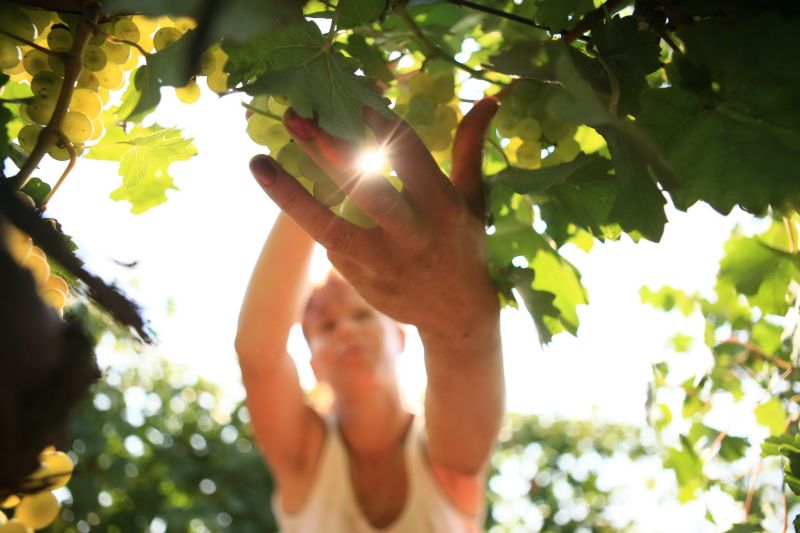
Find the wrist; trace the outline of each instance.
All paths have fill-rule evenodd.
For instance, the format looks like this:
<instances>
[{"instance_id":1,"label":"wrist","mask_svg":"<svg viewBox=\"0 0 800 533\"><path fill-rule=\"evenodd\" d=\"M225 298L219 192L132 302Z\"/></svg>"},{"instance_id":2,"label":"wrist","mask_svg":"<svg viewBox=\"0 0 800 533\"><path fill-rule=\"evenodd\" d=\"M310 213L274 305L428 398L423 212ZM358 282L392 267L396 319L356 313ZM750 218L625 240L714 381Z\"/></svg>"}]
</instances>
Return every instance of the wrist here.
<instances>
[{"instance_id":1,"label":"wrist","mask_svg":"<svg viewBox=\"0 0 800 533\"><path fill-rule=\"evenodd\" d=\"M461 354L475 353L482 354L500 349L499 304L488 308L482 309L480 313L473 317L451 322L442 328L418 328L420 337L426 351L455 351Z\"/></svg>"}]
</instances>

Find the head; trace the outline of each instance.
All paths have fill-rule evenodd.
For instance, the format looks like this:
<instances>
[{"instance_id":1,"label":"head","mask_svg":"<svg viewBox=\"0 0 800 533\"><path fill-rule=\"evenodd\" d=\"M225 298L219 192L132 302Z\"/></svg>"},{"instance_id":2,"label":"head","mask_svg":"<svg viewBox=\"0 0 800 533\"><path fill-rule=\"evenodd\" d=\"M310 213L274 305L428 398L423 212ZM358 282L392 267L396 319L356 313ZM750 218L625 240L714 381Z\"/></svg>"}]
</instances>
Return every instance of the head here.
<instances>
[{"instance_id":1,"label":"head","mask_svg":"<svg viewBox=\"0 0 800 533\"><path fill-rule=\"evenodd\" d=\"M318 381L329 383L335 394L363 386L368 386L389 380L394 384L395 376L394 369L395 359L404 348L404 332L398 323L375 309L362 298L349 283L333 270L323 282L313 288L303 312L301 325L312 355L311 364Z\"/></svg>"}]
</instances>

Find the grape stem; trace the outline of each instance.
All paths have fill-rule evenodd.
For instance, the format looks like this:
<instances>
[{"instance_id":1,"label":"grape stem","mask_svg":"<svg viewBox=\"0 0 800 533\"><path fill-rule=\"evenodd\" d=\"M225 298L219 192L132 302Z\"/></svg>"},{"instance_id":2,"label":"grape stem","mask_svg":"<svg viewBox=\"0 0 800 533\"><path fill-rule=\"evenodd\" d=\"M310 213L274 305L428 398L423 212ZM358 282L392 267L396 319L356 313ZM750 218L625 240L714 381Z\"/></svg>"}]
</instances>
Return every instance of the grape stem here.
<instances>
[{"instance_id":1,"label":"grape stem","mask_svg":"<svg viewBox=\"0 0 800 533\"><path fill-rule=\"evenodd\" d=\"M538 23L533 20L511 13L487 6L475 3L468 0L444 0L448 3L465 7L490 14L516 22L544 30L551 34L556 33L550 28L544 25Z\"/></svg>"},{"instance_id":2,"label":"grape stem","mask_svg":"<svg viewBox=\"0 0 800 533\"><path fill-rule=\"evenodd\" d=\"M151 53L147 51L137 43L129 40L119 38L109 34L101 29L98 25L94 30L98 35L102 37L106 40L113 43L120 44L125 44L134 48L138 50L142 55L146 57L151 55Z\"/></svg>"},{"instance_id":3,"label":"grape stem","mask_svg":"<svg viewBox=\"0 0 800 533\"><path fill-rule=\"evenodd\" d=\"M505 161L507 167L511 167L513 165L501 145L493 138L489 137L488 142L498 151Z\"/></svg>"},{"instance_id":4,"label":"grape stem","mask_svg":"<svg viewBox=\"0 0 800 533\"><path fill-rule=\"evenodd\" d=\"M431 59L440 58L463 70L476 78L493 83L502 85L502 83L495 80L487 79L483 72L474 69L460 62L448 54L443 53L424 33L409 14L404 6L395 6L395 11L414 35L418 43L424 50L426 57L426 61Z\"/></svg>"},{"instance_id":5,"label":"grape stem","mask_svg":"<svg viewBox=\"0 0 800 533\"><path fill-rule=\"evenodd\" d=\"M26 39L13 34L5 30L0 29L0 34L4 35L21 43L31 47L48 55L59 57L61 54Z\"/></svg>"},{"instance_id":6,"label":"grape stem","mask_svg":"<svg viewBox=\"0 0 800 533\"><path fill-rule=\"evenodd\" d=\"M77 162L77 153L73 144L62 135L62 141L69 155L69 161L65 169L53 187L48 193L43 200L40 207L41 212L43 212L47 209L47 205L67 176L75 166Z\"/></svg>"},{"instance_id":7,"label":"grape stem","mask_svg":"<svg viewBox=\"0 0 800 533\"><path fill-rule=\"evenodd\" d=\"M64 78L62 86L53 114L48 123L40 133L35 146L20 170L14 177L10 178L9 185L14 188L21 189L27 183L31 174L51 147L61 139L61 127L69 106L76 82L83 69L82 58L85 49L99 18L101 11L99 4L91 3L86 6L85 18L81 20L71 48L67 54L64 67Z\"/></svg>"}]
</instances>

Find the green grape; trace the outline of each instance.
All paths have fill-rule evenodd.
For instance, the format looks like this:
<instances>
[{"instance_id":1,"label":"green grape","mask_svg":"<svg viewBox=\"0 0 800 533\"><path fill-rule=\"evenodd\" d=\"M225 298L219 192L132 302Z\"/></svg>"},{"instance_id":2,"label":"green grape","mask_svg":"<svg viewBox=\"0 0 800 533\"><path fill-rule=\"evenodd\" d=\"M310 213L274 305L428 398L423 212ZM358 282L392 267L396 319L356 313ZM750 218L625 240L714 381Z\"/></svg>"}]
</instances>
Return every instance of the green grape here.
<instances>
[{"instance_id":1,"label":"green grape","mask_svg":"<svg viewBox=\"0 0 800 533\"><path fill-rule=\"evenodd\" d=\"M105 132L105 128L103 122L98 118L92 119L92 124L93 128L92 135L89 140L94 141L98 140L102 137Z\"/></svg>"},{"instance_id":2,"label":"green grape","mask_svg":"<svg viewBox=\"0 0 800 533\"><path fill-rule=\"evenodd\" d=\"M183 33L178 29L174 27L163 27L158 30L153 37L153 44L156 51L160 51L170 46L182 37Z\"/></svg>"},{"instance_id":3,"label":"green grape","mask_svg":"<svg viewBox=\"0 0 800 533\"><path fill-rule=\"evenodd\" d=\"M106 41L105 35L109 35L113 34L114 28L114 24L110 22L106 22L98 25L98 31L91 35L88 44L94 46L99 47L103 45Z\"/></svg>"},{"instance_id":4,"label":"green grape","mask_svg":"<svg viewBox=\"0 0 800 533\"><path fill-rule=\"evenodd\" d=\"M436 104L429 95L424 93L414 95L409 102L405 119L413 125L427 125L431 123L435 115Z\"/></svg>"},{"instance_id":5,"label":"green grape","mask_svg":"<svg viewBox=\"0 0 800 533\"><path fill-rule=\"evenodd\" d=\"M43 127L38 125L26 125L19 131L18 138L19 144L26 153L30 154L35 146L41 131L42 131Z\"/></svg>"},{"instance_id":6,"label":"green grape","mask_svg":"<svg viewBox=\"0 0 800 533\"><path fill-rule=\"evenodd\" d=\"M111 90L115 90L121 88L124 81L124 74L120 66L109 62L102 70L97 72L97 78L100 86Z\"/></svg>"},{"instance_id":7,"label":"green grape","mask_svg":"<svg viewBox=\"0 0 800 533\"><path fill-rule=\"evenodd\" d=\"M281 123L277 123L268 127L265 133L266 146L268 146L271 152L277 151L292 139L286 128Z\"/></svg>"},{"instance_id":8,"label":"green grape","mask_svg":"<svg viewBox=\"0 0 800 533\"><path fill-rule=\"evenodd\" d=\"M267 107L269 111L277 116L282 117L288 107L289 107L288 102L284 103L280 101L275 97L270 97L268 100Z\"/></svg>"},{"instance_id":9,"label":"green grape","mask_svg":"<svg viewBox=\"0 0 800 533\"><path fill-rule=\"evenodd\" d=\"M96 72L103 70L109 62L104 51L99 46L91 45L87 45L83 57L83 65L89 70Z\"/></svg>"},{"instance_id":10,"label":"green grape","mask_svg":"<svg viewBox=\"0 0 800 533\"><path fill-rule=\"evenodd\" d=\"M263 111L268 111L268 102L269 96L261 94L263 95L258 95L253 98L249 104L252 108ZM251 112L255 111L249 110Z\"/></svg>"},{"instance_id":11,"label":"green grape","mask_svg":"<svg viewBox=\"0 0 800 533\"><path fill-rule=\"evenodd\" d=\"M300 167L300 162L305 154L301 147L294 142L289 142L278 151L276 159L286 172L295 177L303 175Z\"/></svg>"},{"instance_id":12,"label":"green grape","mask_svg":"<svg viewBox=\"0 0 800 533\"><path fill-rule=\"evenodd\" d=\"M434 137L434 131L433 127L425 125L418 125L413 127L417 135L430 150L430 145L435 142Z\"/></svg>"},{"instance_id":13,"label":"green grape","mask_svg":"<svg viewBox=\"0 0 800 533\"><path fill-rule=\"evenodd\" d=\"M211 74L215 71L216 67L216 61L213 51L207 50L201 55L198 75L207 76Z\"/></svg>"},{"instance_id":14,"label":"green grape","mask_svg":"<svg viewBox=\"0 0 800 533\"><path fill-rule=\"evenodd\" d=\"M315 183L320 182L331 181L331 179L307 154L303 153L299 163L300 174Z\"/></svg>"},{"instance_id":15,"label":"green grape","mask_svg":"<svg viewBox=\"0 0 800 533\"><path fill-rule=\"evenodd\" d=\"M428 146L430 150L435 152L446 150L450 145L453 139L452 130L443 124L436 123L431 129L432 131L432 139Z\"/></svg>"},{"instance_id":16,"label":"green grape","mask_svg":"<svg viewBox=\"0 0 800 533\"><path fill-rule=\"evenodd\" d=\"M273 95L271 98L275 100L278 104L288 107L290 105L290 101L288 97L286 96L277 95Z\"/></svg>"},{"instance_id":17,"label":"green grape","mask_svg":"<svg viewBox=\"0 0 800 533\"><path fill-rule=\"evenodd\" d=\"M517 161L520 166L527 168L538 168L541 163L541 153L542 149L540 144L538 142L530 141L526 141L520 144L515 153Z\"/></svg>"},{"instance_id":18,"label":"green grape","mask_svg":"<svg viewBox=\"0 0 800 533\"><path fill-rule=\"evenodd\" d=\"M206 82L209 88L214 92L218 94L222 94L227 92L228 88L228 74L220 70L218 70L211 74L207 77Z\"/></svg>"},{"instance_id":19,"label":"green grape","mask_svg":"<svg viewBox=\"0 0 800 533\"><path fill-rule=\"evenodd\" d=\"M75 111L68 111L65 116L62 125L62 133L73 143L82 143L88 140L92 135L93 128L91 119L82 113Z\"/></svg>"},{"instance_id":20,"label":"green grape","mask_svg":"<svg viewBox=\"0 0 800 533\"><path fill-rule=\"evenodd\" d=\"M37 30L30 18L20 9L13 7L4 7L0 12L0 29L10 34L28 41L34 41L37 36Z\"/></svg>"},{"instance_id":21,"label":"green grape","mask_svg":"<svg viewBox=\"0 0 800 533\"><path fill-rule=\"evenodd\" d=\"M79 76L76 83L76 88L83 88L88 89L92 91L97 92L100 87L99 78L98 80L97 74L87 70L84 70Z\"/></svg>"},{"instance_id":22,"label":"green grape","mask_svg":"<svg viewBox=\"0 0 800 533\"><path fill-rule=\"evenodd\" d=\"M69 50L71 48L73 41L73 36L67 27L61 25L52 27L47 36L47 44L50 49L54 51L61 52Z\"/></svg>"},{"instance_id":23,"label":"green grape","mask_svg":"<svg viewBox=\"0 0 800 533\"><path fill-rule=\"evenodd\" d=\"M44 70L51 70L48 60L48 55L36 49L26 51L23 57L23 64L26 71L32 76Z\"/></svg>"},{"instance_id":24,"label":"green grape","mask_svg":"<svg viewBox=\"0 0 800 533\"><path fill-rule=\"evenodd\" d=\"M136 23L130 18L121 18L114 24L113 31L113 35L118 38L133 42L138 42L141 36L140 31Z\"/></svg>"},{"instance_id":25,"label":"green grape","mask_svg":"<svg viewBox=\"0 0 800 533\"><path fill-rule=\"evenodd\" d=\"M548 115L541 122L541 128L542 132L547 139L555 143L563 139L573 136L577 130L576 126Z\"/></svg>"},{"instance_id":26,"label":"green grape","mask_svg":"<svg viewBox=\"0 0 800 533\"><path fill-rule=\"evenodd\" d=\"M95 119L99 117L101 113L103 105L103 101L97 92L91 90L86 88L75 88L73 92L68 110L81 113L91 119Z\"/></svg>"},{"instance_id":27,"label":"green grape","mask_svg":"<svg viewBox=\"0 0 800 533\"><path fill-rule=\"evenodd\" d=\"M445 104L451 101L455 95L454 84L455 83L451 74L444 74L442 75L438 75L432 78L429 93L434 102L441 104Z\"/></svg>"},{"instance_id":28,"label":"green grape","mask_svg":"<svg viewBox=\"0 0 800 533\"><path fill-rule=\"evenodd\" d=\"M41 35L51 22L52 18L51 12L43 9L31 8L26 8L22 10L28 17L37 29L37 34Z\"/></svg>"},{"instance_id":29,"label":"green grape","mask_svg":"<svg viewBox=\"0 0 800 533\"><path fill-rule=\"evenodd\" d=\"M528 118L524 119L518 123L515 129L516 135L526 142L530 141L533 142L538 141L542 133L542 128L538 121L534 118Z\"/></svg>"},{"instance_id":30,"label":"green grape","mask_svg":"<svg viewBox=\"0 0 800 533\"><path fill-rule=\"evenodd\" d=\"M350 197L345 197L339 207L338 214L345 220L363 228L370 228L375 226L374 221L365 213L363 211Z\"/></svg>"},{"instance_id":31,"label":"green grape","mask_svg":"<svg viewBox=\"0 0 800 533\"><path fill-rule=\"evenodd\" d=\"M580 145L578 143L574 138L567 138L560 141L555 150L559 155L562 162L571 162L581 151Z\"/></svg>"},{"instance_id":32,"label":"green grape","mask_svg":"<svg viewBox=\"0 0 800 533\"><path fill-rule=\"evenodd\" d=\"M120 65L124 65L130 58L132 54L130 45L120 43L114 43L107 41L101 45L101 49L105 54L108 61Z\"/></svg>"},{"instance_id":33,"label":"green grape","mask_svg":"<svg viewBox=\"0 0 800 533\"><path fill-rule=\"evenodd\" d=\"M514 110L511 104L506 100L504 100L499 109L495 118L495 125L500 135L506 138L513 138L516 134L516 126L519 122L519 115Z\"/></svg>"},{"instance_id":34,"label":"green grape","mask_svg":"<svg viewBox=\"0 0 800 533\"><path fill-rule=\"evenodd\" d=\"M258 113L254 113L248 120L246 130L252 140L259 145L268 146L268 137L267 130L272 126L278 123L273 119Z\"/></svg>"},{"instance_id":35,"label":"green grape","mask_svg":"<svg viewBox=\"0 0 800 533\"><path fill-rule=\"evenodd\" d=\"M63 84L63 78L52 71L46 70L37 73L31 80L31 89L34 95L38 96L44 99L51 99L56 100Z\"/></svg>"},{"instance_id":36,"label":"green grape","mask_svg":"<svg viewBox=\"0 0 800 533\"><path fill-rule=\"evenodd\" d=\"M431 83L429 78L427 74L423 71L419 71L408 79L408 85L410 94L422 94L427 92L430 88Z\"/></svg>"},{"instance_id":37,"label":"green grape","mask_svg":"<svg viewBox=\"0 0 800 533\"><path fill-rule=\"evenodd\" d=\"M189 104L196 102L199 98L201 94L201 89L195 80L191 80L184 86L175 88L176 95L180 101Z\"/></svg>"},{"instance_id":38,"label":"green grape","mask_svg":"<svg viewBox=\"0 0 800 533\"><path fill-rule=\"evenodd\" d=\"M60 161L66 161L70 159L69 152L65 147L55 144L49 149L48 154L54 159Z\"/></svg>"},{"instance_id":39,"label":"green grape","mask_svg":"<svg viewBox=\"0 0 800 533\"><path fill-rule=\"evenodd\" d=\"M435 123L438 127L440 126L449 130L454 129L458 123L458 115L456 109L450 106L438 106L435 112Z\"/></svg>"},{"instance_id":40,"label":"green grape","mask_svg":"<svg viewBox=\"0 0 800 533\"><path fill-rule=\"evenodd\" d=\"M49 70L50 70L63 77L65 72L64 67L64 63L61 57L53 55L49 55L47 59Z\"/></svg>"},{"instance_id":41,"label":"green grape","mask_svg":"<svg viewBox=\"0 0 800 533\"><path fill-rule=\"evenodd\" d=\"M21 53L19 48L14 43L14 42L2 35L0 35L0 69L7 70L17 66L21 60Z\"/></svg>"},{"instance_id":42,"label":"green grape","mask_svg":"<svg viewBox=\"0 0 800 533\"><path fill-rule=\"evenodd\" d=\"M329 178L326 176L326 181L313 181L313 195L316 200L327 207L331 207L340 204L346 197L345 193Z\"/></svg>"},{"instance_id":43,"label":"green grape","mask_svg":"<svg viewBox=\"0 0 800 533\"><path fill-rule=\"evenodd\" d=\"M33 101L25 105L27 115L34 123L44 125L48 123L55 109L55 105L56 103L54 99L45 99L38 97L34 97Z\"/></svg>"}]
</instances>

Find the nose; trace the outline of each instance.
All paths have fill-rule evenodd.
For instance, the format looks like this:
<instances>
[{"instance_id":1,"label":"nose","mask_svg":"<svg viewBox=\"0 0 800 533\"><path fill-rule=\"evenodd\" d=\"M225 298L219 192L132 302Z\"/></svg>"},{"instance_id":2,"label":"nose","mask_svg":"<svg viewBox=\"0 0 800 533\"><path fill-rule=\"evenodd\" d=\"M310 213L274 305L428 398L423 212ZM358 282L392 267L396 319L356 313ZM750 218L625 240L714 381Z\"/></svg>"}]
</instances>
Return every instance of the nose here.
<instances>
[{"instance_id":1,"label":"nose","mask_svg":"<svg viewBox=\"0 0 800 533\"><path fill-rule=\"evenodd\" d=\"M356 321L349 317L344 317L337 321L335 333L341 339L349 340L351 338L356 334L358 326L356 323Z\"/></svg>"}]
</instances>

